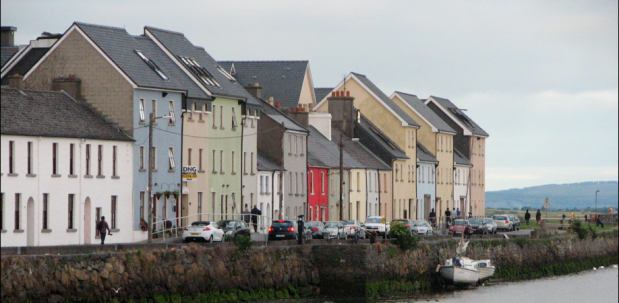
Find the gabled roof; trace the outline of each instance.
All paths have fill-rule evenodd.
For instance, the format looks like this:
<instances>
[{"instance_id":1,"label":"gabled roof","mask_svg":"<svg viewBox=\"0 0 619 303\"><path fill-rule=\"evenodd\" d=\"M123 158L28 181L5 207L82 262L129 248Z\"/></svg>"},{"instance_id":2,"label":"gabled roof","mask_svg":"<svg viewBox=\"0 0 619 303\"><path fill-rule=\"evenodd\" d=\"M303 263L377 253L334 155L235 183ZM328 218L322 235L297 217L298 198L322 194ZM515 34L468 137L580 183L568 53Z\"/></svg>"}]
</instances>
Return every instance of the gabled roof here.
<instances>
[{"instance_id":1,"label":"gabled roof","mask_svg":"<svg viewBox=\"0 0 619 303\"><path fill-rule=\"evenodd\" d=\"M70 138L80 138L104 140L133 141L133 139L82 103L76 101L64 92L50 92L32 91L2 88L1 93L1 135L13 135Z\"/></svg>"},{"instance_id":2,"label":"gabled roof","mask_svg":"<svg viewBox=\"0 0 619 303\"><path fill-rule=\"evenodd\" d=\"M431 102L435 102L441 109L445 113L455 122L462 127L469 131L473 134L477 136L487 137L490 135L487 133L461 110L449 100L447 99L434 96L430 96L425 102L427 105Z\"/></svg>"},{"instance_id":3,"label":"gabled roof","mask_svg":"<svg viewBox=\"0 0 619 303\"><path fill-rule=\"evenodd\" d=\"M236 79L231 79L223 72L223 67L208 54L204 48L195 46L181 33L145 26L145 35L156 40L155 43L159 44L170 56L173 56L176 63L181 65L186 73L192 74L192 79L196 79L194 82L214 96L223 96L247 100L247 104L259 105L258 100L250 94L238 83ZM189 58L195 61L201 67L216 81L217 85L206 85L200 81L193 71L183 63L183 58Z\"/></svg>"},{"instance_id":4,"label":"gabled roof","mask_svg":"<svg viewBox=\"0 0 619 303\"><path fill-rule=\"evenodd\" d=\"M427 123L431 127L433 132L439 132L456 134L456 131L452 128L435 113L430 109L415 95L410 94L396 91L391 97L395 96L401 99L404 103Z\"/></svg>"},{"instance_id":5,"label":"gabled roof","mask_svg":"<svg viewBox=\"0 0 619 303\"><path fill-rule=\"evenodd\" d=\"M424 146L418 141L417 142L417 153L416 153L418 161L423 162L428 162L437 163L439 162L433 154Z\"/></svg>"},{"instance_id":6,"label":"gabled roof","mask_svg":"<svg viewBox=\"0 0 619 303\"><path fill-rule=\"evenodd\" d=\"M280 167L274 162L265 155L259 152L257 154L257 170L260 171L279 171Z\"/></svg>"},{"instance_id":7,"label":"gabled roof","mask_svg":"<svg viewBox=\"0 0 619 303\"><path fill-rule=\"evenodd\" d=\"M340 166L340 152L338 144L329 140L316 129L312 126L309 126L308 129L310 133L308 137L308 153L312 159L318 159L324 165L320 165L320 167L336 168ZM364 165L360 163L346 152L344 148L343 159L343 166L348 169L355 168L364 168Z\"/></svg>"},{"instance_id":8,"label":"gabled roof","mask_svg":"<svg viewBox=\"0 0 619 303\"><path fill-rule=\"evenodd\" d=\"M402 159L409 159L405 152L400 148L377 127L373 124L361 113L361 120L355 123L355 136L359 138L361 143L384 162L391 166L393 160Z\"/></svg>"},{"instance_id":9,"label":"gabled roof","mask_svg":"<svg viewBox=\"0 0 619 303\"><path fill-rule=\"evenodd\" d=\"M46 54L49 48L34 48L27 51L19 61L5 74L8 75L15 75L15 74L23 76ZM8 81L7 77L2 77L2 85L7 85Z\"/></svg>"},{"instance_id":10,"label":"gabled roof","mask_svg":"<svg viewBox=\"0 0 619 303\"><path fill-rule=\"evenodd\" d=\"M316 101L318 102L324 99L333 89L334 88L315 88L314 91L316 97Z\"/></svg>"},{"instance_id":11,"label":"gabled roof","mask_svg":"<svg viewBox=\"0 0 619 303\"><path fill-rule=\"evenodd\" d=\"M342 138L342 142L344 146L344 151L350 155L367 169L386 170L391 170L390 166L388 165L361 144L359 140L353 140L345 134L339 129L335 128L332 128L332 142L336 142L338 145L340 141L340 137Z\"/></svg>"},{"instance_id":12,"label":"gabled roof","mask_svg":"<svg viewBox=\"0 0 619 303\"><path fill-rule=\"evenodd\" d=\"M454 163L457 165L464 165L469 166L470 164L470 162L461 152L454 148Z\"/></svg>"},{"instance_id":13,"label":"gabled roof","mask_svg":"<svg viewBox=\"0 0 619 303\"><path fill-rule=\"evenodd\" d=\"M0 62L1 62L0 66L4 66L9 60L13 55L19 51L19 47L17 46L9 46L5 47L1 47L0 52Z\"/></svg>"},{"instance_id":14,"label":"gabled roof","mask_svg":"<svg viewBox=\"0 0 619 303\"><path fill-rule=\"evenodd\" d=\"M289 130L303 132L307 133L309 131L292 119L287 116L276 108L272 106L267 102L263 100L260 100L262 106L262 110L261 108L262 113L275 121L279 124L283 124L285 128Z\"/></svg>"},{"instance_id":15,"label":"gabled roof","mask_svg":"<svg viewBox=\"0 0 619 303\"><path fill-rule=\"evenodd\" d=\"M310 63L306 61L220 61L219 64L228 72L232 74L242 86L246 87L255 83L259 83L261 90L261 98L266 99L273 97L275 102L279 102L283 108L289 108L298 106L305 77Z\"/></svg>"}]
</instances>

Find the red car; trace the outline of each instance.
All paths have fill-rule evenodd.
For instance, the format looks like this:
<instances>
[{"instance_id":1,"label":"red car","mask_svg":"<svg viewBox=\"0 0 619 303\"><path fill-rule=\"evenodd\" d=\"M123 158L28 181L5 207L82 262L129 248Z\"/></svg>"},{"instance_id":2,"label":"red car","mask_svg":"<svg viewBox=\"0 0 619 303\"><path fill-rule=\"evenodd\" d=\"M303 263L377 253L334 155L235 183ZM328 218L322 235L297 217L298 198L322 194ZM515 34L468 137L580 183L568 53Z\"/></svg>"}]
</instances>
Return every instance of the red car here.
<instances>
[{"instance_id":1,"label":"red car","mask_svg":"<svg viewBox=\"0 0 619 303\"><path fill-rule=\"evenodd\" d=\"M468 220L456 219L458 220L454 220L453 224L449 226L449 232L453 234L454 236L459 235L460 235L466 230L464 229L468 229L468 233L471 233L471 225L470 225Z\"/></svg>"}]
</instances>

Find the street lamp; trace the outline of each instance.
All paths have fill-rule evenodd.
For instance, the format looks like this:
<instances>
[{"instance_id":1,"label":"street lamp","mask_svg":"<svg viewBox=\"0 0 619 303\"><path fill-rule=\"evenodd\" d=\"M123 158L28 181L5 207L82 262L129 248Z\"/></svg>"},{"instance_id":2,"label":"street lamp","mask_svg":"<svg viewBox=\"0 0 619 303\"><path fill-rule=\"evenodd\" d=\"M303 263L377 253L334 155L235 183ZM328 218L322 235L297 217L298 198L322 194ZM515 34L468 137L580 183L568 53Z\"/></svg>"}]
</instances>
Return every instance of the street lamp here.
<instances>
[{"instance_id":1,"label":"street lamp","mask_svg":"<svg viewBox=\"0 0 619 303\"><path fill-rule=\"evenodd\" d=\"M148 180L147 193L149 198L148 207L148 238L147 243L152 243L152 232L153 226L152 205L153 201L152 192L152 180L153 158L153 125L156 120L162 118L172 118L172 116L167 116L155 117L151 111L149 118L149 151L148 174Z\"/></svg>"},{"instance_id":2,"label":"street lamp","mask_svg":"<svg viewBox=\"0 0 619 303\"><path fill-rule=\"evenodd\" d=\"M595 195L596 199L595 197L596 204L595 219L597 222L598 216L598 194L600 191L601 190L596 190Z\"/></svg>"}]
</instances>

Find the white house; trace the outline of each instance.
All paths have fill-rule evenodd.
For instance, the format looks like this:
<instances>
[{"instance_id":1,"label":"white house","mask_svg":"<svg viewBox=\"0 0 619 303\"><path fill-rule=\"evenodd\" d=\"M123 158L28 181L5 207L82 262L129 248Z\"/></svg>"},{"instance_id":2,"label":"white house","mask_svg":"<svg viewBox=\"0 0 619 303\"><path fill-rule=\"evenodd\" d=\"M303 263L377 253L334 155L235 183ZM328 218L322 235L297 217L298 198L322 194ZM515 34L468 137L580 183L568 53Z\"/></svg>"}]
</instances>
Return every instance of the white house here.
<instances>
[{"instance_id":1,"label":"white house","mask_svg":"<svg viewBox=\"0 0 619 303\"><path fill-rule=\"evenodd\" d=\"M460 152L456 149L454 149L454 197L456 201L455 207L460 209L462 213L462 216L468 216L468 212L472 212L470 201L471 193L469 185L470 161Z\"/></svg>"},{"instance_id":2,"label":"white house","mask_svg":"<svg viewBox=\"0 0 619 303\"><path fill-rule=\"evenodd\" d=\"M98 244L98 236L95 230L96 223L100 216L105 216L114 236L106 238L106 243L118 243L133 242L134 234L133 227L132 195L133 177L132 172L133 140L92 110L63 92L41 92L2 88L1 93L1 146L2 246L32 246Z\"/></svg>"},{"instance_id":3,"label":"white house","mask_svg":"<svg viewBox=\"0 0 619 303\"><path fill-rule=\"evenodd\" d=\"M258 153L257 160L258 179L256 191L258 193L257 202L258 209L262 211L263 219L262 226L265 228L261 231L266 233L271 225L272 219L277 217L274 213L279 210L279 183L278 185L280 167L262 153Z\"/></svg>"}]
</instances>

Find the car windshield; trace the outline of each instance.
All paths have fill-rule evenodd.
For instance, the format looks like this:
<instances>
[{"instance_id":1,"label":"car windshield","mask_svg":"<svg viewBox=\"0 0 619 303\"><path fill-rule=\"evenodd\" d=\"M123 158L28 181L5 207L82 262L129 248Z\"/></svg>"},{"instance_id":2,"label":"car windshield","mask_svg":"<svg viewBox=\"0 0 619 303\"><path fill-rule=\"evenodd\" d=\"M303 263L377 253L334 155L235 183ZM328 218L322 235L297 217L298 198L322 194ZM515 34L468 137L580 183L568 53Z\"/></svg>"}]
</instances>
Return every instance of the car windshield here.
<instances>
[{"instance_id":1,"label":"car windshield","mask_svg":"<svg viewBox=\"0 0 619 303\"><path fill-rule=\"evenodd\" d=\"M424 221L422 222L423 226L429 227L431 225L426 221Z\"/></svg>"},{"instance_id":2,"label":"car windshield","mask_svg":"<svg viewBox=\"0 0 619 303\"><path fill-rule=\"evenodd\" d=\"M423 226L423 222L421 221L413 221L411 225L414 226Z\"/></svg>"},{"instance_id":3,"label":"car windshield","mask_svg":"<svg viewBox=\"0 0 619 303\"><path fill-rule=\"evenodd\" d=\"M492 219L484 219L483 222L486 223L492 223Z\"/></svg>"},{"instance_id":4,"label":"car windshield","mask_svg":"<svg viewBox=\"0 0 619 303\"><path fill-rule=\"evenodd\" d=\"M454 223L454 225L464 225L465 223L465 221L463 220L455 220Z\"/></svg>"},{"instance_id":5,"label":"car windshield","mask_svg":"<svg viewBox=\"0 0 619 303\"><path fill-rule=\"evenodd\" d=\"M325 222L325 228L336 228L338 227L338 223L336 222Z\"/></svg>"},{"instance_id":6,"label":"car windshield","mask_svg":"<svg viewBox=\"0 0 619 303\"><path fill-rule=\"evenodd\" d=\"M496 220L507 220L507 217L505 216L494 216L493 219Z\"/></svg>"},{"instance_id":7,"label":"car windshield","mask_svg":"<svg viewBox=\"0 0 619 303\"><path fill-rule=\"evenodd\" d=\"M284 227L293 227L293 226L292 222L288 221L276 221L274 222L273 223L273 227L279 228Z\"/></svg>"},{"instance_id":8,"label":"car windshield","mask_svg":"<svg viewBox=\"0 0 619 303\"><path fill-rule=\"evenodd\" d=\"M217 224L221 228L234 228L236 226L236 222L234 221L218 221Z\"/></svg>"},{"instance_id":9,"label":"car windshield","mask_svg":"<svg viewBox=\"0 0 619 303\"><path fill-rule=\"evenodd\" d=\"M382 220L384 220L380 217L369 217L371 218L367 218L365 222L367 224L374 224L379 223L377 224L382 224Z\"/></svg>"},{"instance_id":10,"label":"car windshield","mask_svg":"<svg viewBox=\"0 0 619 303\"><path fill-rule=\"evenodd\" d=\"M348 225L355 225L355 221L353 220L345 220L344 219L343 224Z\"/></svg>"},{"instance_id":11,"label":"car windshield","mask_svg":"<svg viewBox=\"0 0 619 303\"><path fill-rule=\"evenodd\" d=\"M311 222L307 222L305 225L309 227L322 227L322 222L316 221L309 221Z\"/></svg>"},{"instance_id":12,"label":"car windshield","mask_svg":"<svg viewBox=\"0 0 619 303\"><path fill-rule=\"evenodd\" d=\"M197 221L190 224L193 226L208 226L210 223L211 222L203 221Z\"/></svg>"},{"instance_id":13,"label":"car windshield","mask_svg":"<svg viewBox=\"0 0 619 303\"><path fill-rule=\"evenodd\" d=\"M470 219L469 222L471 224L481 224L482 222L482 220L480 219L472 218L474 219Z\"/></svg>"}]
</instances>

